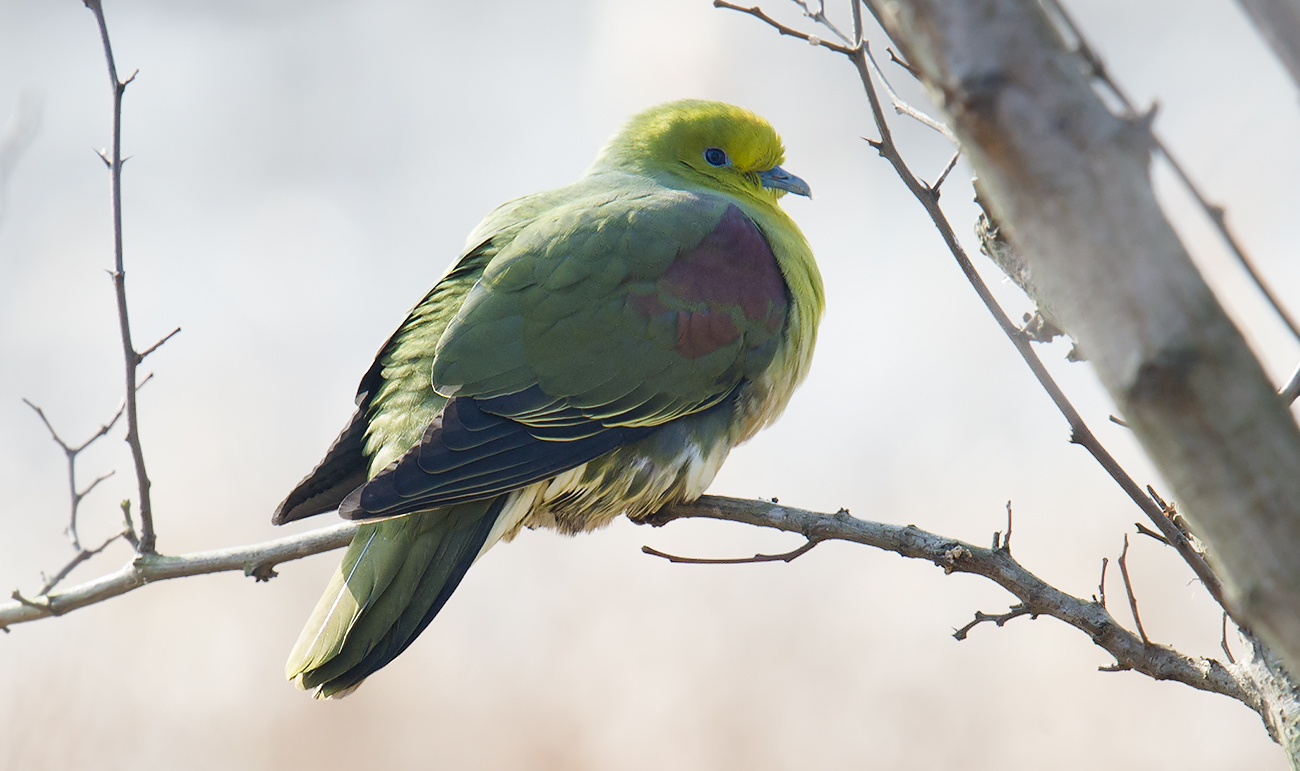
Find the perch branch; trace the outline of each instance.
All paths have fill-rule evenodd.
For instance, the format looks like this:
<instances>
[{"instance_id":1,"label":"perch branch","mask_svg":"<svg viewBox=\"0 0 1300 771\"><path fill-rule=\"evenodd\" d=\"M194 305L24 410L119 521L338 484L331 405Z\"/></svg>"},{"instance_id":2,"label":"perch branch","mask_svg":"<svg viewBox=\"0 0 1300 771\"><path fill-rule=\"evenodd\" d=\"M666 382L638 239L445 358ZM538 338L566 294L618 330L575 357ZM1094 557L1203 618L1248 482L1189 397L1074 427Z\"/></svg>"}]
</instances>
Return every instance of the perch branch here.
<instances>
[{"instance_id":1,"label":"perch branch","mask_svg":"<svg viewBox=\"0 0 1300 771\"><path fill-rule=\"evenodd\" d=\"M1053 617L1081 630L1116 660L1112 668L1135 671L1158 680L1171 680L1236 699L1260 714L1274 738L1282 709L1253 685L1251 674L1242 667L1225 665L1214 659L1185 655L1162 645L1148 643L1119 624L1100 602L1091 602L1067 594L1041 580L1015 560L1006 548L990 549L931 533L910 525L904 526L860 520L842 510L834 514L820 513L762 501L705 496L695 502L666 507L642 522L658 527L678 519L702 518L734 522L800 534L811 541L840 540L861 544L932 563L949 573L966 573L982 576L1003 587L1019 600L1002 622L1024 615ZM989 616L985 620L996 621L1001 616Z\"/></svg>"},{"instance_id":2,"label":"perch branch","mask_svg":"<svg viewBox=\"0 0 1300 771\"><path fill-rule=\"evenodd\" d=\"M340 523L327 527L252 545L178 555L138 554L133 560L116 571L61 592L45 595L40 603L17 601L0 604L0 628L62 614L121 595L156 581L230 571L241 571L259 581L268 580L276 575L273 568L280 563L343 547L349 543L357 527L355 523Z\"/></svg>"}]
</instances>

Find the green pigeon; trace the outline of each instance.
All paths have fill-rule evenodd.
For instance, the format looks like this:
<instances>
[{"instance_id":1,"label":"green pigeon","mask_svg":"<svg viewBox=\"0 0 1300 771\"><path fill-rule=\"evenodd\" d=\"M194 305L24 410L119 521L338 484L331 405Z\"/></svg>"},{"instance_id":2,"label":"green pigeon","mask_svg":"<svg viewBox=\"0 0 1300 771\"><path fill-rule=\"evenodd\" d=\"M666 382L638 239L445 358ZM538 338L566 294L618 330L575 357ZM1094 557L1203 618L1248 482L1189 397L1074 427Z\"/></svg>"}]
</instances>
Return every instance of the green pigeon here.
<instances>
[{"instance_id":1,"label":"green pigeon","mask_svg":"<svg viewBox=\"0 0 1300 771\"><path fill-rule=\"evenodd\" d=\"M809 369L825 295L820 274L804 235L777 203L785 193L811 195L805 182L782 169L783 143L765 119L731 104L690 100L663 104L638 114L606 144L585 174L572 185L512 200L490 213L469 236L466 249L387 341L359 385L355 415L313 472L291 492L272 518L277 525L337 508L343 518L363 523L288 659L287 678L325 698L346 694L405 650L442 608L478 556L524 528L549 527L568 535L605 526L621 513L643 519L665 505L697 499L711 482L730 449L775 420Z\"/></svg>"}]
</instances>

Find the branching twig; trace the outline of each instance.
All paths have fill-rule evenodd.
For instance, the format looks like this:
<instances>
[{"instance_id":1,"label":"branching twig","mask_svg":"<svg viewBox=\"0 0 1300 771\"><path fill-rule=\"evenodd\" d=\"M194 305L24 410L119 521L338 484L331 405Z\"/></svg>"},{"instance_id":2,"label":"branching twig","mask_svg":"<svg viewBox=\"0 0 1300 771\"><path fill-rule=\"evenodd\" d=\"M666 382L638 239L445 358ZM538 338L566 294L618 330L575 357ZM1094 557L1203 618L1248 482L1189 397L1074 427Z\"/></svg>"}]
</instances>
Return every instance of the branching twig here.
<instances>
[{"instance_id":1,"label":"branching twig","mask_svg":"<svg viewBox=\"0 0 1300 771\"><path fill-rule=\"evenodd\" d=\"M121 417L125 405L119 408L111 420L100 427L98 431L77 446L70 446L61 438L41 408L24 397L22 401L34 411L48 430L53 440L65 452L70 500L69 524L65 531L72 543L74 549L82 551L77 528L77 521L79 506L82 500L100 483L114 474L113 470L99 476L83 490L78 491L76 481L76 460L79 454L97 440L107 434Z\"/></svg>"},{"instance_id":2,"label":"branching twig","mask_svg":"<svg viewBox=\"0 0 1300 771\"><path fill-rule=\"evenodd\" d=\"M138 549L141 554L152 554L155 550L156 537L153 523L149 481L140 439L136 394L137 388L137 368L143 357L133 346L130 327L125 284L121 198L121 175L123 159L121 153L121 120L122 98L126 87L134 78L135 74L123 81L118 78L101 0L84 0L85 5L95 14L103 46L113 95L112 151L103 155L111 174L115 267L111 274L115 290L125 366L125 394L127 425L126 440L131 449L137 480L139 500L140 532Z\"/></svg>"}]
</instances>

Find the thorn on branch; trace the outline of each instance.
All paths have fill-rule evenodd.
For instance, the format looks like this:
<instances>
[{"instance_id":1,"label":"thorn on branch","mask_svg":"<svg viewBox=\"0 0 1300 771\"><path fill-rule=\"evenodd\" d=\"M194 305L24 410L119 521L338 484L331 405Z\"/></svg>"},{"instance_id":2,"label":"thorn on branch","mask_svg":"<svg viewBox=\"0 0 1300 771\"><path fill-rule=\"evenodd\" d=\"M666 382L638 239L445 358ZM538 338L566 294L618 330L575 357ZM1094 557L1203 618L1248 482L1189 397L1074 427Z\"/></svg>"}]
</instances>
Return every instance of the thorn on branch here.
<instances>
[{"instance_id":1,"label":"thorn on branch","mask_svg":"<svg viewBox=\"0 0 1300 771\"><path fill-rule=\"evenodd\" d=\"M1037 615L1027 604L1021 603L1011 607L1008 612L1001 614L987 614L981 611L976 611L974 619L963 627L954 631L953 637L959 641L965 640L972 629L983 622L993 622L1000 628L1012 619L1027 615L1036 619Z\"/></svg>"},{"instance_id":2,"label":"thorn on branch","mask_svg":"<svg viewBox=\"0 0 1300 771\"><path fill-rule=\"evenodd\" d=\"M649 546L642 546L642 553L663 558L672 563L683 564L701 564L722 565L759 563L780 561L788 563L808 552L823 540L819 538L809 538L805 544L788 552L777 554L759 554L746 558L695 558L672 555L655 549Z\"/></svg>"},{"instance_id":3,"label":"thorn on branch","mask_svg":"<svg viewBox=\"0 0 1300 771\"><path fill-rule=\"evenodd\" d=\"M1171 545L1169 541L1163 535L1152 530L1139 522L1134 522L1135 526L1138 533L1152 538L1167 546Z\"/></svg>"},{"instance_id":4,"label":"thorn on branch","mask_svg":"<svg viewBox=\"0 0 1300 771\"><path fill-rule=\"evenodd\" d=\"M887 47L886 50L889 55L891 62L899 66L905 70L914 78L920 80L920 75L918 70L907 62L898 56L892 48Z\"/></svg>"}]
</instances>

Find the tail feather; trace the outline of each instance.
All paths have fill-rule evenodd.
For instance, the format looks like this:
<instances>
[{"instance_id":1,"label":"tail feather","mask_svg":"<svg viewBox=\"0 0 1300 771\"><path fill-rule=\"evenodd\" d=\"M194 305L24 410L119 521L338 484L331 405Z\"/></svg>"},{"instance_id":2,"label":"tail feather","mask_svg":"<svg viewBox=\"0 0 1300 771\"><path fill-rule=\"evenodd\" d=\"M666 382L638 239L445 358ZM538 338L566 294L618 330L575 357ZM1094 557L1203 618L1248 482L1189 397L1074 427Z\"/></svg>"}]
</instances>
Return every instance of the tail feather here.
<instances>
[{"instance_id":1,"label":"tail feather","mask_svg":"<svg viewBox=\"0 0 1300 771\"><path fill-rule=\"evenodd\" d=\"M286 675L303 689L315 689L318 698L344 695L402 652L436 616L482 550L508 496L412 514L362 526L298 640L286 666Z\"/></svg>"}]
</instances>

